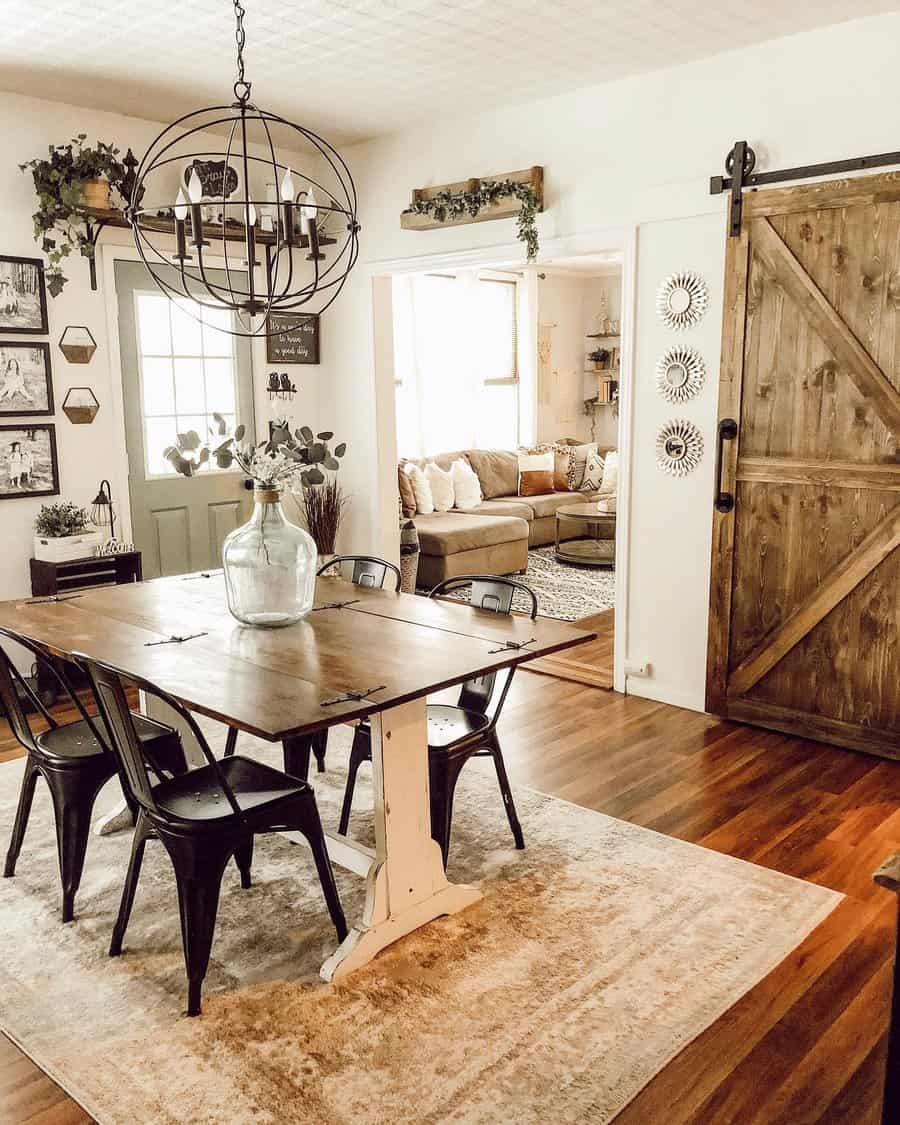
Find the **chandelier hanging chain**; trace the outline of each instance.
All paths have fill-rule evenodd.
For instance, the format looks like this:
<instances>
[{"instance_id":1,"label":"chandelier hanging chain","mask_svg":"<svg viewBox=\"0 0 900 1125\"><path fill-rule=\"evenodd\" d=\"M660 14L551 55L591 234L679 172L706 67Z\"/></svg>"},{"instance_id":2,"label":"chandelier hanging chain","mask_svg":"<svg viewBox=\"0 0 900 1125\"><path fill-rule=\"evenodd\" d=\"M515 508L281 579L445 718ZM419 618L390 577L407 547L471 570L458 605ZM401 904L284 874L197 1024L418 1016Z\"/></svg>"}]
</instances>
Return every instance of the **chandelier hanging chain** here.
<instances>
[{"instance_id":1,"label":"chandelier hanging chain","mask_svg":"<svg viewBox=\"0 0 900 1125\"><path fill-rule=\"evenodd\" d=\"M239 0L234 0L234 8L236 23L235 37L237 49L237 79L233 87L236 99L242 104L246 104L250 97L251 85L245 79L245 72L243 51L246 41L246 36L243 25L245 10Z\"/></svg>"}]
</instances>

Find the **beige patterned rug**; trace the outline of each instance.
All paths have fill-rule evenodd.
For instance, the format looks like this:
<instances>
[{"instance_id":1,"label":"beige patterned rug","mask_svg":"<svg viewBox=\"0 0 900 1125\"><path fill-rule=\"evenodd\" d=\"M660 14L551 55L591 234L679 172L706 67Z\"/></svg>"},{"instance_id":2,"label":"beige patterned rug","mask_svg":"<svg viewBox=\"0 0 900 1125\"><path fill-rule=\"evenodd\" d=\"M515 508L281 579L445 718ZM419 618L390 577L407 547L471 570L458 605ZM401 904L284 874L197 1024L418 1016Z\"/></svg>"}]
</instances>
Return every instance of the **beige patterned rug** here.
<instances>
[{"instance_id":1,"label":"beige patterned rug","mask_svg":"<svg viewBox=\"0 0 900 1125\"><path fill-rule=\"evenodd\" d=\"M307 850L274 837L257 839L253 889L241 892L234 867L226 875L202 1018L183 1019L184 979L174 882L160 844L150 843L123 957L110 961L106 951L130 844L130 833L92 839L74 925L58 923L58 883L49 797L41 784L16 878L0 881L0 1026L102 1123L302 1125L591 1122L608 1122L670 1059L783 959L841 899L830 891L528 791L516 794L528 848L520 854L512 848L494 779L477 762L464 771L458 796L450 876L483 884L485 899L467 912L420 930L340 985L322 985L316 971L334 942ZM328 753L333 769L316 783L323 820L336 823L347 737L339 731ZM22 769L18 761L0 767L0 829L5 850ZM362 907L362 880L339 872L339 884L348 919ZM359 810L350 831L367 840L371 819ZM364 811L369 793L361 773L356 808ZM110 786L101 800L110 806L116 795Z\"/></svg>"}]
</instances>

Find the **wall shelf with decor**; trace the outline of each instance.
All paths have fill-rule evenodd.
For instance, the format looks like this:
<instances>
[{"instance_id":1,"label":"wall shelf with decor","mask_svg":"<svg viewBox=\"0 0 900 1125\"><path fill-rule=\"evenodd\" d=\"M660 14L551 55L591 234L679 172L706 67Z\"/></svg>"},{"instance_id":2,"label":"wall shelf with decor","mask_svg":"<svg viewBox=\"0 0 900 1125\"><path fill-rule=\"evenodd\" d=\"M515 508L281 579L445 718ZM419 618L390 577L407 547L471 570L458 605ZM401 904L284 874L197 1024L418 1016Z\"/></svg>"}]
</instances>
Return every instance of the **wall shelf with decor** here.
<instances>
[{"instance_id":1,"label":"wall shelf with decor","mask_svg":"<svg viewBox=\"0 0 900 1125\"><path fill-rule=\"evenodd\" d=\"M95 245L100 234L105 227L130 229L130 225L121 209L84 207L80 210L84 216L89 240ZM245 241L245 229L243 224L235 222L224 224L203 221L203 230L209 241ZM176 230L175 217L160 216L152 218L144 217L141 222L144 228L158 233L175 235ZM270 269L270 252L278 243L278 233L263 231L258 225L255 229L255 241L266 248L267 269ZM304 249L309 247L309 236L304 234L294 234L294 244L297 249ZM89 259L92 291L97 289L95 258ZM319 245L337 245L337 239L320 234ZM191 230L190 215L185 220L186 233L190 237Z\"/></svg>"},{"instance_id":2,"label":"wall shelf with decor","mask_svg":"<svg viewBox=\"0 0 900 1125\"><path fill-rule=\"evenodd\" d=\"M621 339L618 333L614 334L604 333L588 333L585 338L590 339L615 340Z\"/></svg>"}]
</instances>

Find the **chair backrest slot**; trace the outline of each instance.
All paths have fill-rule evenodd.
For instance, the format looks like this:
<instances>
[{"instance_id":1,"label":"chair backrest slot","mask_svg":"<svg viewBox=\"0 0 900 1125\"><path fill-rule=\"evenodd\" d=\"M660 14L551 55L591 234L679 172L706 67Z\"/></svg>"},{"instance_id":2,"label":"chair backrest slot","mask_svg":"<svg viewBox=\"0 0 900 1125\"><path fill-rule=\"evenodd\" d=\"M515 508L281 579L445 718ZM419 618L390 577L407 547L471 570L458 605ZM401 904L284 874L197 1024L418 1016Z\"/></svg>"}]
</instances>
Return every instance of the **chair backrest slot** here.
<instances>
[{"instance_id":1,"label":"chair backrest slot","mask_svg":"<svg viewBox=\"0 0 900 1125\"><path fill-rule=\"evenodd\" d=\"M388 561L372 556L346 555L338 555L324 564L317 572L320 576L335 567L339 568L345 563L352 563L352 581L355 585L365 588L383 588L389 573L394 576L395 592L399 593L401 588L401 572L396 565Z\"/></svg>"}]
</instances>

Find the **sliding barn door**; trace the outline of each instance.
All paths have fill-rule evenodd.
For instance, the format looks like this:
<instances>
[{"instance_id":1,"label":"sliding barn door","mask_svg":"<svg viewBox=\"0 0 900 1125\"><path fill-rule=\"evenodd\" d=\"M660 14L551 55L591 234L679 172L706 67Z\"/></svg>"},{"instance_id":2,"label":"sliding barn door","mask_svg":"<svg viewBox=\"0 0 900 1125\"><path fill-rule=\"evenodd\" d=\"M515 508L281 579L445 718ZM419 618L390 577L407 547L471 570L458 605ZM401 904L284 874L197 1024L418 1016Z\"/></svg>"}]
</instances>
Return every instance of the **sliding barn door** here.
<instances>
[{"instance_id":1,"label":"sliding barn door","mask_svg":"<svg viewBox=\"0 0 900 1125\"><path fill-rule=\"evenodd\" d=\"M742 237L728 239L719 428L719 461L713 544L707 696L708 710L733 718L853 748L900 757L900 247L900 175L886 175L745 194Z\"/></svg>"}]
</instances>

